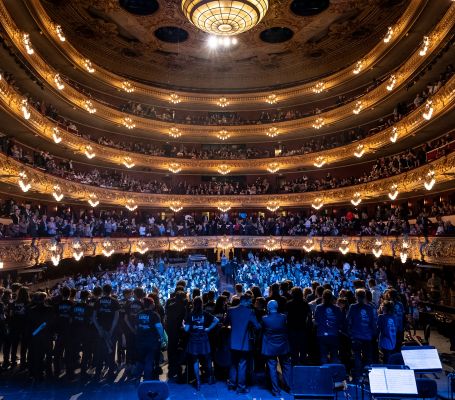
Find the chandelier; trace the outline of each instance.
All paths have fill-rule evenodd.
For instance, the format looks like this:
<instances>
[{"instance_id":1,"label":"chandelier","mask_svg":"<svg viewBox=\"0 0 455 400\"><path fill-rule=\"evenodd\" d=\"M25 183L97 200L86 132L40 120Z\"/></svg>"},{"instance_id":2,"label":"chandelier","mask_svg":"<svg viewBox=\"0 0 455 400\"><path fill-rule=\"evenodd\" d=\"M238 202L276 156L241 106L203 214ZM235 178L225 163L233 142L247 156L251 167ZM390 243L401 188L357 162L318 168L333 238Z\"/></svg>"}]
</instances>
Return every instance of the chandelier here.
<instances>
[{"instance_id":1,"label":"chandelier","mask_svg":"<svg viewBox=\"0 0 455 400\"><path fill-rule=\"evenodd\" d=\"M362 200L361 195L359 192L356 192L351 200L351 204L356 207L360 204Z\"/></svg>"},{"instance_id":2,"label":"chandelier","mask_svg":"<svg viewBox=\"0 0 455 400\"><path fill-rule=\"evenodd\" d=\"M259 23L265 15L268 9L268 0L225 0L221 1L217 0L182 0L182 8L183 12L190 22L203 31L214 35L227 36L236 35L249 30Z\"/></svg>"},{"instance_id":3,"label":"chandelier","mask_svg":"<svg viewBox=\"0 0 455 400\"><path fill-rule=\"evenodd\" d=\"M176 127L171 127L169 130L169 136L171 136L173 138L179 138L182 134L180 130Z\"/></svg>"},{"instance_id":4,"label":"chandelier","mask_svg":"<svg viewBox=\"0 0 455 400\"><path fill-rule=\"evenodd\" d=\"M365 153L365 149L364 145L360 144L359 144L354 152L354 154L357 158L361 158L364 154Z\"/></svg>"},{"instance_id":5,"label":"chandelier","mask_svg":"<svg viewBox=\"0 0 455 400\"><path fill-rule=\"evenodd\" d=\"M134 88L131 82L127 81L123 81L121 85L123 90L127 93L131 93L134 92Z\"/></svg>"},{"instance_id":6,"label":"chandelier","mask_svg":"<svg viewBox=\"0 0 455 400\"><path fill-rule=\"evenodd\" d=\"M80 241L74 241L72 245L73 253L73 258L77 261L78 261L82 258L84 253L82 247L82 245Z\"/></svg>"},{"instance_id":7,"label":"chandelier","mask_svg":"<svg viewBox=\"0 0 455 400\"><path fill-rule=\"evenodd\" d=\"M278 102L278 98L276 94L272 94L268 96L267 95L266 101L267 103L272 105L277 103Z\"/></svg>"},{"instance_id":8,"label":"chandelier","mask_svg":"<svg viewBox=\"0 0 455 400\"><path fill-rule=\"evenodd\" d=\"M390 140L393 144L394 143L397 141L398 137L398 131L397 127L393 127L392 130L390 138Z\"/></svg>"},{"instance_id":9,"label":"chandelier","mask_svg":"<svg viewBox=\"0 0 455 400\"><path fill-rule=\"evenodd\" d=\"M54 185L52 194L54 198L57 202L60 202L63 198L64 196L61 189L59 185Z\"/></svg>"},{"instance_id":10,"label":"chandelier","mask_svg":"<svg viewBox=\"0 0 455 400\"><path fill-rule=\"evenodd\" d=\"M136 243L136 251L140 253L141 254L145 254L149 249L146 244L143 240L141 240Z\"/></svg>"},{"instance_id":11,"label":"chandelier","mask_svg":"<svg viewBox=\"0 0 455 400\"><path fill-rule=\"evenodd\" d=\"M171 201L169 208L174 212L178 212L182 210L183 208L180 201L176 200L175 201Z\"/></svg>"},{"instance_id":12,"label":"chandelier","mask_svg":"<svg viewBox=\"0 0 455 400\"><path fill-rule=\"evenodd\" d=\"M58 90L63 90L65 86L63 82L63 81L58 73L54 75L54 82Z\"/></svg>"},{"instance_id":13,"label":"chandelier","mask_svg":"<svg viewBox=\"0 0 455 400\"><path fill-rule=\"evenodd\" d=\"M52 130L52 137L55 143L57 144L61 142L62 141L62 137L60 135L60 131L58 127L54 127Z\"/></svg>"},{"instance_id":14,"label":"chandelier","mask_svg":"<svg viewBox=\"0 0 455 400\"><path fill-rule=\"evenodd\" d=\"M326 164L326 161L324 157L322 156L318 156L315 161L313 165L318 168L322 168L321 167Z\"/></svg>"},{"instance_id":15,"label":"chandelier","mask_svg":"<svg viewBox=\"0 0 455 400\"><path fill-rule=\"evenodd\" d=\"M223 236L219 241L217 247L218 247L224 250L234 247L232 241L230 237Z\"/></svg>"},{"instance_id":16,"label":"chandelier","mask_svg":"<svg viewBox=\"0 0 455 400\"><path fill-rule=\"evenodd\" d=\"M186 245L184 240L182 239L178 239L174 241L171 246L173 251L181 252L185 250L186 249Z\"/></svg>"},{"instance_id":17,"label":"chandelier","mask_svg":"<svg viewBox=\"0 0 455 400\"><path fill-rule=\"evenodd\" d=\"M99 201L97 195L94 193L90 193L92 194L89 194L88 202L90 206L94 208L98 206L99 205Z\"/></svg>"},{"instance_id":18,"label":"chandelier","mask_svg":"<svg viewBox=\"0 0 455 400\"><path fill-rule=\"evenodd\" d=\"M278 201L269 201L266 206L269 211L273 212L277 211L280 207L280 205Z\"/></svg>"},{"instance_id":19,"label":"chandelier","mask_svg":"<svg viewBox=\"0 0 455 400\"><path fill-rule=\"evenodd\" d=\"M224 163L217 168L217 172L222 175L226 175L230 173L231 171L230 167Z\"/></svg>"},{"instance_id":20,"label":"chandelier","mask_svg":"<svg viewBox=\"0 0 455 400\"><path fill-rule=\"evenodd\" d=\"M394 201L397 197L399 193L398 189L398 185L396 184L392 184L391 189L391 190L388 194L388 198L389 196L390 200Z\"/></svg>"},{"instance_id":21,"label":"chandelier","mask_svg":"<svg viewBox=\"0 0 455 400\"><path fill-rule=\"evenodd\" d=\"M315 241L311 238L308 238L305 242L303 246L302 246L305 251L309 253L309 252L313 251L315 247L314 242Z\"/></svg>"},{"instance_id":22,"label":"chandelier","mask_svg":"<svg viewBox=\"0 0 455 400\"><path fill-rule=\"evenodd\" d=\"M230 135L228 131L226 130L220 130L217 136L218 138L219 139L223 141L229 139Z\"/></svg>"},{"instance_id":23,"label":"chandelier","mask_svg":"<svg viewBox=\"0 0 455 400\"><path fill-rule=\"evenodd\" d=\"M130 130L135 128L136 125L135 124L131 117L124 117L122 120L122 122L123 126Z\"/></svg>"},{"instance_id":24,"label":"chandelier","mask_svg":"<svg viewBox=\"0 0 455 400\"><path fill-rule=\"evenodd\" d=\"M102 253L104 256L109 257L115 252L115 250L112 244L109 240L107 240L102 243Z\"/></svg>"},{"instance_id":25,"label":"chandelier","mask_svg":"<svg viewBox=\"0 0 455 400\"><path fill-rule=\"evenodd\" d=\"M349 251L349 244L350 244L349 240L345 239L344 238L341 242L341 244L338 249L344 255L346 255Z\"/></svg>"},{"instance_id":26,"label":"chandelier","mask_svg":"<svg viewBox=\"0 0 455 400\"><path fill-rule=\"evenodd\" d=\"M126 202L125 207L131 212L136 210L138 206L137 205L134 200L135 199L128 199Z\"/></svg>"},{"instance_id":27,"label":"chandelier","mask_svg":"<svg viewBox=\"0 0 455 400\"><path fill-rule=\"evenodd\" d=\"M273 162L268 164L267 169L270 173L275 173L279 171L280 170L280 166L279 163L275 162Z\"/></svg>"},{"instance_id":28,"label":"chandelier","mask_svg":"<svg viewBox=\"0 0 455 400\"><path fill-rule=\"evenodd\" d=\"M86 144L84 153L88 159L93 159L96 155L94 151L92 146L91 145L87 145Z\"/></svg>"},{"instance_id":29,"label":"chandelier","mask_svg":"<svg viewBox=\"0 0 455 400\"><path fill-rule=\"evenodd\" d=\"M172 104L177 104L181 102L181 100L180 96L176 93L171 93L169 96L169 102Z\"/></svg>"},{"instance_id":30,"label":"chandelier","mask_svg":"<svg viewBox=\"0 0 455 400\"><path fill-rule=\"evenodd\" d=\"M217 207L221 212L226 212L230 210L231 208L231 204L228 202L225 201L220 203L219 204Z\"/></svg>"},{"instance_id":31,"label":"chandelier","mask_svg":"<svg viewBox=\"0 0 455 400\"><path fill-rule=\"evenodd\" d=\"M18 184L21 189L24 193L29 191L31 188L31 184L29 179L25 171L21 171L19 174Z\"/></svg>"},{"instance_id":32,"label":"chandelier","mask_svg":"<svg viewBox=\"0 0 455 400\"><path fill-rule=\"evenodd\" d=\"M278 129L275 127L270 127L267 131L266 135L272 138L276 137L278 134Z\"/></svg>"},{"instance_id":33,"label":"chandelier","mask_svg":"<svg viewBox=\"0 0 455 400\"><path fill-rule=\"evenodd\" d=\"M129 169L133 168L135 165L131 157L127 156L125 156L123 160L123 164Z\"/></svg>"},{"instance_id":34,"label":"chandelier","mask_svg":"<svg viewBox=\"0 0 455 400\"><path fill-rule=\"evenodd\" d=\"M314 122L312 126L316 129L318 130L324 126L325 124L324 118L322 117L318 117Z\"/></svg>"},{"instance_id":35,"label":"chandelier","mask_svg":"<svg viewBox=\"0 0 455 400\"><path fill-rule=\"evenodd\" d=\"M376 258L379 258L382 254L382 241L378 238L376 240L372 249L372 252Z\"/></svg>"},{"instance_id":36,"label":"chandelier","mask_svg":"<svg viewBox=\"0 0 455 400\"><path fill-rule=\"evenodd\" d=\"M278 242L275 238L270 237L266 242L264 245L264 248L268 251L274 251L279 249L280 247L279 243Z\"/></svg>"},{"instance_id":37,"label":"chandelier","mask_svg":"<svg viewBox=\"0 0 455 400\"><path fill-rule=\"evenodd\" d=\"M175 174L179 173L182 169L182 168L179 163L170 163L168 166L168 170L173 173Z\"/></svg>"}]
</instances>

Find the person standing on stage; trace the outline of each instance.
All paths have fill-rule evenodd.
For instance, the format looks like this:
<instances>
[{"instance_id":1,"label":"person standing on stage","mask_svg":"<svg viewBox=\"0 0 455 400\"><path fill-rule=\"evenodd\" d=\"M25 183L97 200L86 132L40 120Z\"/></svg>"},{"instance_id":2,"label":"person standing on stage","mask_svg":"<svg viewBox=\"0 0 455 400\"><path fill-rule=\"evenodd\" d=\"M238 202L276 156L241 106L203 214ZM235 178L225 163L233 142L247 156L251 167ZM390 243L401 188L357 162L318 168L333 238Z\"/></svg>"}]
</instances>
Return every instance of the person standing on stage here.
<instances>
[{"instance_id":1,"label":"person standing on stage","mask_svg":"<svg viewBox=\"0 0 455 400\"><path fill-rule=\"evenodd\" d=\"M389 301L384 301L381 307L382 313L378 317L378 322L377 322L379 337L379 347L383 355L383 363L387 365L389 358L396 346L396 334L395 319L393 314L394 310L394 304Z\"/></svg>"},{"instance_id":2,"label":"person standing on stage","mask_svg":"<svg viewBox=\"0 0 455 400\"><path fill-rule=\"evenodd\" d=\"M320 357L321 364L325 364L329 362L334 363L340 363L339 354L339 336L343 321L343 315L339 307L333 304L333 294L331 290L326 289L323 293L322 298L322 303L316 306L314 317L314 322L316 326L316 335L319 343Z\"/></svg>"},{"instance_id":3,"label":"person standing on stage","mask_svg":"<svg viewBox=\"0 0 455 400\"><path fill-rule=\"evenodd\" d=\"M269 375L272 386L272 392L273 396L279 396L280 392L277 367L279 361L282 373L284 387L286 391L290 391L291 366L290 349L286 319L286 315L278 313L278 301L272 300L267 303L268 314L262 318L263 333L262 350L262 355L266 357Z\"/></svg>"},{"instance_id":4,"label":"person standing on stage","mask_svg":"<svg viewBox=\"0 0 455 400\"><path fill-rule=\"evenodd\" d=\"M251 296L244 294L240 298L240 304L229 309L226 317L225 324L231 327L231 334L230 345L232 356L232 361L230 369L228 384L229 390L237 390L237 393L244 394L248 392L246 385L246 377L248 360L250 359L253 348L253 340L251 340L251 329L260 330L261 327L257 319L251 304Z\"/></svg>"},{"instance_id":5,"label":"person standing on stage","mask_svg":"<svg viewBox=\"0 0 455 400\"><path fill-rule=\"evenodd\" d=\"M377 325L375 313L372 306L367 303L366 293L364 289L357 289L355 293L357 302L350 306L347 316L347 324L348 330L352 343L352 349L354 356L354 369L353 374L354 378L359 378L361 375L363 367L372 363L373 359L372 341L376 333L376 329Z\"/></svg>"},{"instance_id":6,"label":"person standing on stage","mask_svg":"<svg viewBox=\"0 0 455 400\"><path fill-rule=\"evenodd\" d=\"M211 356L211 351L208 333L218 324L219 320L215 317L207 312L203 311L203 303L201 297L195 297L192 304L193 306L191 311L185 319L184 324L184 330L189 333L189 338L187 348L187 353L191 356L191 360L196 380L196 389L200 391L200 381L199 366L201 359L203 359L208 377L209 384L213 384L213 372Z\"/></svg>"},{"instance_id":7,"label":"person standing on stage","mask_svg":"<svg viewBox=\"0 0 455 400\"><path fill-rule=\"evenodd\" d=\"M147 297L143 299L142 305L143 309L136 314L135 319L135 338L136 354L135 359L137 360L136 365L136 373L140 374L143 372L144 376L144 380L157 380L159 377L154 374L157 369L155 365L160 349L167 346L167 339L164 333L164 329L159 315L154 310L155 305L152 298Z\"/></svg>"},{"instance_id":8,"label":"person standing on stage","mask_svg":"<svg viewBox=\"0 0 455 400\"><path fill-rule=\"evenodd\" d=\"M96 369L95 378L100 379L103 363L109 370L108 376L110 379L114 378L115 372L115 353L113 336L118 323L120 306L118 301L111 296L112 290L111 285L107 284L102 287L103 295L99 298L95 304L93 315L93 322L99 335L98 337L96 361Z\"/></svg>"}]
</instances>

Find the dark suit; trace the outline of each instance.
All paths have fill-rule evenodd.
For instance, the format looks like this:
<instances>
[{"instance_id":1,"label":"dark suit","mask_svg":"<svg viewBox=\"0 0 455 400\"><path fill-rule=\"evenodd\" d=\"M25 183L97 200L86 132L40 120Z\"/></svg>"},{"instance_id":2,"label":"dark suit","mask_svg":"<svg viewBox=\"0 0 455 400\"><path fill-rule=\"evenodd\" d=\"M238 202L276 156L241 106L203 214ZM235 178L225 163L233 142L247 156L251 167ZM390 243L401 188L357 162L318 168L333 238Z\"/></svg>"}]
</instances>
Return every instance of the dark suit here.
<instances>
[{"instance_id":1,"label":"dark suit","mask_svg":"<svg viewBox=\"0 0 455 400\"><path fill-rule=\"evenodd\" d=\"M271 313L262 319L263 333L262 354L267 358L267 362L273 393L279 393L278 370L277 372L278 360L279 360L282 372L283 381L286 388L290 388L291 365L290 356L290 349L286 317L284 314L276 313Z\"/></svg>"},{"instance_id":2,"label":"dark suit","mask_svg":"<svg viewBox=\"0 0 455 400\"><path fill-rule=\"evenodd\" d=\"M244 304L241 304L237 306L229 309L225 321L226 325L231 326L231 331L230 346L232 354L232 360L228 384L241 390L245 390L246 386L246 378L247 362L249 357L249 353L253 350L253 344L250 338L250 329L253 328L259 330L261 327L252 308Z\"/></svg>"}]
</instances>

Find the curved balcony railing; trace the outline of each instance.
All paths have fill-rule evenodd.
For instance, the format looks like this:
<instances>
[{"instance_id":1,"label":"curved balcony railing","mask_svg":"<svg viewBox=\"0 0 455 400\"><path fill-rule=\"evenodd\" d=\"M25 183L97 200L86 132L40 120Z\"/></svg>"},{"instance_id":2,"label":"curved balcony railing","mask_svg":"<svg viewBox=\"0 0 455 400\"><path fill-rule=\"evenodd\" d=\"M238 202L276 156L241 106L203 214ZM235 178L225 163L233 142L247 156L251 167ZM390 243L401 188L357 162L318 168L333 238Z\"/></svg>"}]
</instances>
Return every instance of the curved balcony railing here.
<instances>
[{"instance_id":1,"label":"curved balcony railing","mask_svg":"<svg viewBox=\"0 0 455 400\"><path fill-rule=\"evenodd\" d=\"M142 253L146 251L180 251L196 249L217 249L242 248L261 249L265 251L298 250L310 249L314 252L340 252L340 247L352 254L373 254L373 249L381 251L381 256L388 256L401 258L401 254L406 254L406 260L424 260L430 263L449 265L455 265L455 238L441 237L412 237L404 238L382 237L378 246L378 237L315 237L311 238L290 236L276 237L244 236L240 237L232 236L207 236L203 237L188 237L170 238L166 237L152 238L88 238L62 239L58 242L48 238L44 239L0 240L0 249L1 261L5 269L27 267L47 262L57 264L64 259L76 258L75 253L79 257L104 256L114 254Z\"/></svg>"},{"instance_id":2,"label":"curved balcony railing","mask_svg":"<svg viewBox=\"0 0 455 400\"><path fill-rule=\"evenodd\" d=\"M418 17L426 3L426 0L412 0L407 8L398 21L391 26L393 32L387 41L382 40L362 58L363 64L358 74L353 74L355 64L333 74L326 76L323 80L310 82L287 89L278 90L273 93L280 99L290 99L314 94L318 89L317 85L322 83L325 91L340 85L364 73L373 67L405 35ZM39 0L31 0L28 5L34 10L33 14L38 24L47 35L79 69L88 73L84 64L87 58L82 55L68 40L62 41L57 30L58 25L53 22ZM116 89L124 90L125 81L136 93L161 102L169 102L171 91L154 87L137 82L127 81L123 77L113 73L98 65L94 65L95 72L91 75L103 83ZM172 93L178 95L182 105L186 103L208 105L215 105L219 99L220 95L206 94L177 91ZM231 105L236 106L248 104L266 104L268 97L271 93L258 92L254 93L237 94L230 97Z\"/></svg>"},{"instance_id":3,"label":"curved balcony railing","mask_svg":"<svg viewBox=\"0 0 455 400\"><path fill-rule=\"evenodd\" d=\"M170 128L178 128L183 135L194 137L209 137L214 135L214 127L176 124L150 120L146 118L129 116L84 95L67 85L60 93L74 105L100 118L111 122L117 125L123 125L126 118L130 118L129 123L138 129L157 132L168 137ZM272 124L265 124L260 126L265 130L273 126L280 130L281 136L311 127L317 122L316 118L322 118L325 125L331 125L359 113L363 110L367 109L382 101L394 91L387 90L388 80L360 98L356 101L348 103L334 110L328 111L315 116ZM434 50L438 48L455 25L455 2L450 7L442 19L428 36L428 41L425 51L418 49L398 70L393 73L395 77L394 90L401 86L421 65ZM24 57L51 86L56 87L55 76L59 73L54 69L34 51L30 51L31 44L24 43L24 33L19 31L2 3L0 3L0 12L3 19L3 25L16 47L20 50ZM255 135L258 131L257 125L236 126L235 133L242 136Z\"/></svg>"},{"instance_id":4,"label":"curved balcony railing","mask_svg":"<svg viewBox=\"0 0 455 400\"><path fill-rule=\"evenodd\" d=\"M389 197L392 201L401 196L432 189L444 183L448 190L447 184L453 181L453 174L455 170L455 151L434 161L404 173L366 183L334 189L311 192L255 195L180 195L140 193L109 189L78 183L51 175L17 161L0 153L0 167L2 175L1 183L12 185L17 191L34 192L44 195L52 196L60 201L65 197L65 201L88 202L93 208L100 204L107 205L124 206L131 210L138 207L149 208L161 208L182 209L186 208L199 209L216 208L227 211L231 208L265 208L272 207L276 210L281 207L298 207L311 206L316 209L320 209L325 205L356 203L363 201L378 201ZM4 190L11 194L11 186Z\"/></svg>"},{"instance_id":5,"label":"curved balcony railing","mask_svg":"<svg viewBox=\"0 0 455 400\"><path fill-rule=\"evenodd\" d=\"M57 124L45 117L29 105L29 119L24 119L23 101L24 97L12 88L4 79L0 79L0 106L18 118L35 133L49 141L55 141L55 133L57 128L59 140L59 145L81 154L85 153L88 146L98 159L122 166L126 163L130 166L146 167L155 170L169 170L174 167L183 172L216 173L220 165L225 165L234 173L240 173L250 171L268 171L271 165L281 171L296 169L302 167L326 166L348 160L358 159L360 148L363 155L368 155L383 147L391 144L391 138L398 142L410 136L415 135L433 119L441 116L453 108L455 104L455 75L430 99L431 103L430 109L427 102L409 114L393 126L385 129L378 133L358 141L343 146L341 152L339 147L308 154L268 158L237 160L211 160L176 158L153 156L125 151L102 145L59 128ZM429 116L428 111L432 109L430 119L424 118Z\"/></svg>"}]
</instances>

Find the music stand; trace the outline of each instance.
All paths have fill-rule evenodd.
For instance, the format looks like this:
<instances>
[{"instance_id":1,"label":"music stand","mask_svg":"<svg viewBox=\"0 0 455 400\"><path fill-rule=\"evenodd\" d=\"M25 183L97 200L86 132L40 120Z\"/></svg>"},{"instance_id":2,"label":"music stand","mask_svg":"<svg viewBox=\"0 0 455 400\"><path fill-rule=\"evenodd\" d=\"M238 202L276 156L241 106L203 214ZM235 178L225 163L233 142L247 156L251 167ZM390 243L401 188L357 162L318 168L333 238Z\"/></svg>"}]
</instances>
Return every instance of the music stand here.
<instances>
[{"instance_id":1,"label":"music stand","mask_svg":"<svg viewBox=\"0 0 455 400\"><path fill-rule=\"evenodd\" d=\"M424 346L418 347L410 346L406 346L401 349L401 351L405 365L406 365L412 370L419 374L430 373L437 373L442 371L442 365L436 348L432 346Z\"/></svg>"},{"instance_id":2,"label":"music stand","mask_svg":"<svg viewBox=\"0 0 455 400\"><path fill-rule=\"evenodd\" d=\"M417 386L414 371L407 369L381 367L383 368L374 367L370 370L368 375L370 387L370 393L374 399L400 399L408 397L412 398L418 396Z\"/></svg>"}]
</instances>

